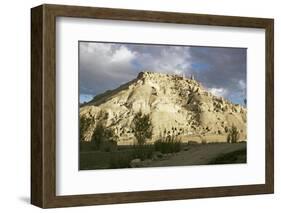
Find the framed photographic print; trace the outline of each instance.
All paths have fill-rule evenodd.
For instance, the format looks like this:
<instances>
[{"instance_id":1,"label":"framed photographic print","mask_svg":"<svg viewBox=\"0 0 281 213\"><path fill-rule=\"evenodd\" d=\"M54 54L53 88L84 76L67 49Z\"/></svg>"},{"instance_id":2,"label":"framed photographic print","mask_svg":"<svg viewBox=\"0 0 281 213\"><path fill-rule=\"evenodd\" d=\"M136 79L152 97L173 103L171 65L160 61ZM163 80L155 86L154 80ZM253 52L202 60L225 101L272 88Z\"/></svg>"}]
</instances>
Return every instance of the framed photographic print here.
<instances>
[{"instance_id":1,"label":"framed photographic print","mask_svg":"<svg viewBox=\"0 0 281 213\"><path fill-rule=\"evenodd\" d=\"M192 14L56 5L42 5L31 9L31 108L32 112L31 123L31 203L42 208L170 200L273 193L274 187L274 19Z\"/></svg>"}]
</instances>

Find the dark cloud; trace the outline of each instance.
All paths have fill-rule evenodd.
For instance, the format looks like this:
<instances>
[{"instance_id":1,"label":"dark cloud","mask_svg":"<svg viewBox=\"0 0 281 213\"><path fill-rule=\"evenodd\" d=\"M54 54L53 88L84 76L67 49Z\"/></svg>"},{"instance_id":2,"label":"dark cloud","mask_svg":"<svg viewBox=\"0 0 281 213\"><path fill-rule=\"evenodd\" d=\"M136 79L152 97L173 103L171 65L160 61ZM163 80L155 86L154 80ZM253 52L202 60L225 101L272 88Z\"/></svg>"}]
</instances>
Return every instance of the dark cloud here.
<instances>
[{"instance_id":1,"label":"dark cloud","mask_svg":"<svg viewBox=\"0 0 281 213\"><path fill-rule=\"evenodd\" d=\"M80 94L95 95L109 89L113 89L117 87L121 84L131 80L137 76L138 72L145 70L151 71L189 75L194 74L199 81L209 90L218 95L224 96L234 102L238 103L242 103L245 96L246 84L246 49L240 48L221 48L211 47L179 46L157 45L128 44L108 43L80 42L79 48L80 54L79 62Z\"/></svg>"},{"instance_id":2,"label":"dark cloud","mask_svg":"<svg viewBox=\"0 0 281 213\"><path fill-rule=\"evenodd\" d=\"M246 72L247 50L244 48L234 48L200 47L191 47L190 51L192 63L193 63L192 70L191 72L195 74L197 79L207 88L220 88L225 90L224 95L226 98L230 99L235 102L243 103L245 97L246 91Z\"/></svg>"},{"instance_id":3,"label":"dark cloud","mask_svg":"<svg viewBox=\"0 0 281 213\"><path fill-rule=\"evenodd\" d=\"M80 93L86 94L90 94L95 95L109 89L113 89L118 86L122 83L130 80L135 77L136 74L132 72L134 68L133 64L131 64L131 60L135 57L134 53L130 51L127 47L123 45L119 45L98 43L84 43L80 43L79 73Z\"/></svg>"}]
</instances>

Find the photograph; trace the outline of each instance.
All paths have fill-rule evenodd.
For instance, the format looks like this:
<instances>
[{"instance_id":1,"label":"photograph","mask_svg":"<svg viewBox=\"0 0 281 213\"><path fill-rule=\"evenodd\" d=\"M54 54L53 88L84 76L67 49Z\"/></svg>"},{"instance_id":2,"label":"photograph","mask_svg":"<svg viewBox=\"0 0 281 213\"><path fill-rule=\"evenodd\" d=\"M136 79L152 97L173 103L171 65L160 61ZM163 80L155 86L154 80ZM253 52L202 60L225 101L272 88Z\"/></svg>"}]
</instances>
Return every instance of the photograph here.
<instances>
[{"instance_id":1,"label":"photograph","mask_svg":"<svg viewBox=\"0 0 281 213\"><path fill-rule=\"evenodd\" d=\"M79 88L78 95L79 110L78 114L79 138L79 170L135 168L231 164L238 164L247 163L247 48L241 47L224 47L135 43L126 43L91 41L78 41Z\"/></svg>"}]
</instances>

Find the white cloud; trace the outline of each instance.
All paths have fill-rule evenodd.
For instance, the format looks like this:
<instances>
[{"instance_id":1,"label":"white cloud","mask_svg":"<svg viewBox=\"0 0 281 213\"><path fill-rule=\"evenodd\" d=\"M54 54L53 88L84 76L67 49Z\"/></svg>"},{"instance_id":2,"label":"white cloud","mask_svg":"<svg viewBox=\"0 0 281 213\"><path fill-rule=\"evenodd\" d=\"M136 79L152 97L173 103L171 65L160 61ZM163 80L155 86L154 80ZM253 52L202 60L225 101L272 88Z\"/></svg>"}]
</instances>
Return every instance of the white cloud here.
<instances>
[{"instance_id":1,"label":"white cloud","mask_svg":"<svg viewBox=\"0 0 281 213\"><path fill-rule=\"evenodd\" d=\"M213 94L213 95L222 97L226 97L228 94L228 90L224 88L207 88L207 90Z\"/></svg>"},{"instance_id":2,"label":"white cloud","mask_svg":"<svg viewBox=\"0 0 281 213\"><path fill-rule=\"evenodd\" d=\"M120 48L115 51L112 55L111 62L118 63L123 63L121 62L125 63L124 62L130 63L130 61L134 59L136 54L133 52L129 50L128 49L128 48L124 46L120 46Z\"/></svg>"},{"instance_id":3,"label":"white cloud","mask_svg":"<svg viewBox=\"0 0 281 213\"><path fill-rule=\"evenodd\" d=\"M180 74L185 73L187 74L191 66L190 59L189 48L187 47L179 47L169 46L171 47L159 48L157 49L160 51L150 53L148 52L144 54L145 53L138 53L137 58L138 56L138 60L146 70L157 71L168 73Z\"/></svg>"},{"instance_id":4,"label":"white cloud","mask_svg":"<svg viewBox=\"0 0 281 213\"><path fill-rule=\"evenodd\" d=\"M84 56L93 54L94 55L98 53L101 56L106 56L110 54L112 54L112 46L111 44L101 43L89 43L84 42L80 43L80 54L84 55ZM83 57L82 58L83 60Z\"/></svg>"},{"instance_id":5,"label":"white cloud","mask_svg":"<svg viewBox=\"0 0 281 213\"><path fill-rule=\"evenodd\" d=\"M238 84L241 90L245 90L246 88L246 84L244 80L240 80L239 79Z\"/></svg>"},{"instance_id":6,"label":"white cloud","mask_svg":"<svg viewBox=\"0 0 281 213\"><path fill-rule=\"evenodd\" d=\"M129 44L82 42L80 42L80 88L82 93L98 93L105 89L112 89L127 81L131 80L137 76L138 72L146 70L150 71L179 74L186 73L187 75L190 67L190 56L188 47L163 46L155 45L141 45Z\"/></svg>"},{"instance_id":7,"label":"white cloud","mask_svg":"<svg viewBox=\"0 0 281 213\"><path fill-rule=\"evenodd\" d=\"M236 54L237 49L225 48L219 49L199 47L175 46L153 45L110 43L80 42L80 56L79 71L80 92L86 94L97 94L109 89L113 89L117 87L121 84L129 81L136 77L139 71L151 71L164 73L177 74L179 75L184 74L187 76L191 74L195 74L201 82L212 93L217 96L221 96L231 100L238 101L243 98L246 92L246 78L238 77L245 72L243 67L244 61L243 51L239 49L239 54ZM228 62L222 61L221 58L226 56L231 60ZM193 64L199 64L199 69L194 70ZM201 65L206 65L206 70L200 68Z\"/></svg>"},{"instance_id":8,"label":"white cloud","mask_svg":"<svg viewBox=\"0 0 281 213\"><path fill-rule=\"evenodd\" d=\"M81 72L80 72L82 84L85 83L84 87L90 87L89 83L90 84L96 82L96 79L103 78L109 80L113 80L116 78L126 78L127 75L132 79L132 74L133 66L131 63L135 56L135 53L131 51L123 45L116 45L108 43L80 43L80 68Z\"/></svg>"}]
</instances>

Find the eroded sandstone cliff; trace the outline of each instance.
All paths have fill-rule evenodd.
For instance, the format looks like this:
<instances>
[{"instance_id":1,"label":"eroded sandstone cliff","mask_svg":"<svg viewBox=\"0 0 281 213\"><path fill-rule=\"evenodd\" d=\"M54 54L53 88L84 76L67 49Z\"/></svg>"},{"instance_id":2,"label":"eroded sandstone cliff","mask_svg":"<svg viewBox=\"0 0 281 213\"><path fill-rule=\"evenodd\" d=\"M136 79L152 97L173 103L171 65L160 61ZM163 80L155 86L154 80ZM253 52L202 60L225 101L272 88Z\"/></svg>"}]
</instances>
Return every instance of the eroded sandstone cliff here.
<instances>
[{"instance_id":1,"label":"eroded sandstone cliff","mask_svg":"<svg viewBox=\"0 0 281 213\"><path fill-rule=\"evenodd\" d=\"M118 144L131 144L136 141L132 132L132 121L136 113L140 111L145 114L150 115L153 127L153 138L148 142L152 142L160 137L170 135L176 135L181 138L183 142L193 141L202 142L226 142L227 133L233 124L239 129L240 135L240 140L246 140L246 128L247 110L242 106L231 102L221 97L217 97L204 89L202 85L192 78L186 78L181 76L164 74L151 72L140 72L136 79L125 84L114 90L108 91L95 97L93 100L80 108L80 116L90 120L90 125L83 134L85 141L90 141L95 126L98 122L102 122L108 128L112 128L118 137Z\"/></svg>"}]
</instances>

